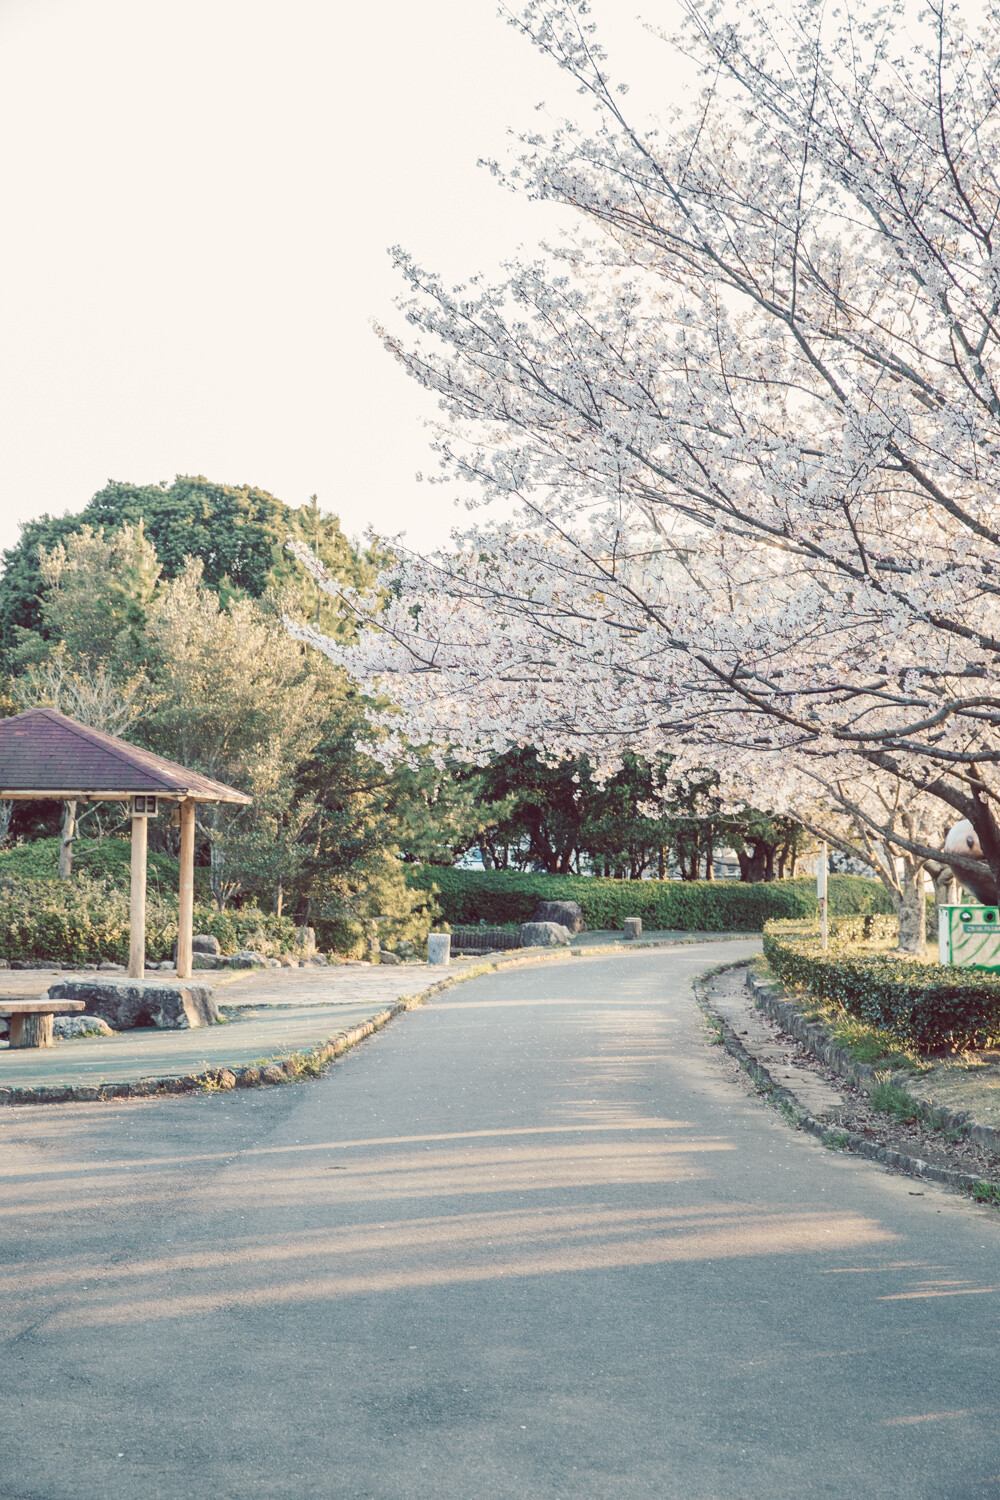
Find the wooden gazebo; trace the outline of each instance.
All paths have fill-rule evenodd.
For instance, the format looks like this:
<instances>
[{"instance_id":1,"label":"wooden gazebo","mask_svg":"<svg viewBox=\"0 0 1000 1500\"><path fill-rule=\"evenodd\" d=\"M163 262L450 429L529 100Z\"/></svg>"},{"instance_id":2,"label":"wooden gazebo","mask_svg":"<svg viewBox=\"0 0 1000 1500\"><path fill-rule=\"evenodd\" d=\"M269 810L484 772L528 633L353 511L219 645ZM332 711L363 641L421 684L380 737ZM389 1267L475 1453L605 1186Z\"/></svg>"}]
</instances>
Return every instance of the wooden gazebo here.
<instances>
[{"instance_id":1,"label":"wooden gazebo","mask_svg":"<svg viewBox=\"0 0 1000 1500\"><path fill-rule=\"evenodd\" d=\"M253 800L239 791L111 735L89 728L52 709L33 709L0 721L0 799L74 801L112 800L131 803L130 976L142 978L145 968L147 820L167 807L179 807L180 861L177 973L180 978L189 978L192 971L192 935L194 880L195 812L197 803L227 803L247 805Z\"/></svg>"}]
</instances>

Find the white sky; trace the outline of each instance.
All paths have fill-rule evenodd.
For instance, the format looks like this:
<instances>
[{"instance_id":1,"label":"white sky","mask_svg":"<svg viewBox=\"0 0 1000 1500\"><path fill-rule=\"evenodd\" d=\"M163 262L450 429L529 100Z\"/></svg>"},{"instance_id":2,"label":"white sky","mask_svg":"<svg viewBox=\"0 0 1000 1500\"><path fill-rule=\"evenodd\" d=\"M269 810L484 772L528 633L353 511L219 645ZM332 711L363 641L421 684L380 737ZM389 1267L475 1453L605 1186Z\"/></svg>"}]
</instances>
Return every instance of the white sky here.
<instances>
[{"instance_id":1,"label":"white sky","mask_svg":"<svg viewBox=\"0 0 1000 1500\"><path fill-rule=\"evenodd\" d=\"M434 472L424 423L434 405L386 355L367 325L389 315L396 286L384 250L395 241L455 281L552 232L558 210L513 199L476 165L478 156L504 156L507 127L531 129L539 99L557 113L581 107L563 75L547 67L495 14L494 0L41 0L0 0L0 197L0 546L11 545L24 518L79 509L110 478L148 484L198 472L220 482L257 484L296 506L315 492L352 533L403 530L417 547L440 543L465 513L453 510L453 491L415 483L415 471ZM594 9L617 76L629 79L637 103L676 97L676 61L637 23L630 0L595 0ZM647 20L673 28L674 0L635 0Z\"/></svg>"}]
</instances>

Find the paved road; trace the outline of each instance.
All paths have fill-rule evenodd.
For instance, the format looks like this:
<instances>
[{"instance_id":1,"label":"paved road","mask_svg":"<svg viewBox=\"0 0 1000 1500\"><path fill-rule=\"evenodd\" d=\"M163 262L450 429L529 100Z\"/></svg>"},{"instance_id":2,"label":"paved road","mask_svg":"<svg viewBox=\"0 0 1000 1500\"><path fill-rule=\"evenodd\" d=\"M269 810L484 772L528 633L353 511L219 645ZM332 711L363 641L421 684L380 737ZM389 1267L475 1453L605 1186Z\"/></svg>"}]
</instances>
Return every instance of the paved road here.
<instances>
[{"instance_id":1,"label":"paved road","mask_svg":"<svg viewBox=\"0 0 1000 1500\"><path fill-rule=\"evenodd\" d=\"M726 1500L730 1497L1000 1497L1000 1219L993 1212L824 1150L796 1133L734 1083L726 1056L708 1044L687 987L693 971L748 950L748 944L590 959L475 980L408 1016L343 1060L324 1081L256 1093L0 1111L3 1351L0 1357L0 1495L6 1500L103 1500L107 1497L372 1497L376 1500Z\"/></svg>"}]
</instances>

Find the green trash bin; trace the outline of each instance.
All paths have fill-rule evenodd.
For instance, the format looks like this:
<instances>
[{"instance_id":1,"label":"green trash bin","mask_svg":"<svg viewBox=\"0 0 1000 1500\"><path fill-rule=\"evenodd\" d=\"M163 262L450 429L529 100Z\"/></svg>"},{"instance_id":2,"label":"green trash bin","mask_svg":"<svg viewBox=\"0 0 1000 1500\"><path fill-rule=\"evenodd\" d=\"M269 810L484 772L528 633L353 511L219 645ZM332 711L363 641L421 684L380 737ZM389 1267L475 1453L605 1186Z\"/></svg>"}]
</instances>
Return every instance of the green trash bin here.
<instances>
[{"instance_id":1,"label":"green trash bin","mask_svg":"<svg viewBox=\"0 0 1000 1500\"><path fill-rule=\"evenodd\" d=\"M1000 971L1000 908L965 904L939 907L939 930L938 934L939 960L940 964Z\"/></svg>"}]
</instances>

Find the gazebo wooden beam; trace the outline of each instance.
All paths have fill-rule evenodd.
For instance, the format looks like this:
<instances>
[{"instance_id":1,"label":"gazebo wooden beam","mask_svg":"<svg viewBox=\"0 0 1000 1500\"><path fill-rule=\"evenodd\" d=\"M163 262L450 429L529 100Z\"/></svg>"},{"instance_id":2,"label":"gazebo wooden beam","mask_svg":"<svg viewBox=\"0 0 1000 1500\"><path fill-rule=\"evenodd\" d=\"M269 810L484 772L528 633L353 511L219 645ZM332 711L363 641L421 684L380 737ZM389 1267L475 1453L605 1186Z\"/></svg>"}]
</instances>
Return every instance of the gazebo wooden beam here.
<instances>
[{"instance_id":1,"label":"gazebo wooden beam","mask_svg":"<svg viewBox=\"0 0 1000 1500\"><path fill-rule=\"evenodd\" d=\"M253 800L240 791L120 739L83 725L51 709L34 709L0 721L0 800L104 801L130 802L151 797L179 806L181 839L179 884L177 969L179 977L190 978L192 970L195 820L197 803L247 805ZM130 977L140 978L144 975L147 844L147 820L133 803L130 908Z\"/></svg>"},{"instance_id":2,"label":"gazebo wooden beam","mask_svg":"<svg viewBox=\"0 0 1000 1500\"><path fill-rule=\"evenodd\" d=\"M180 852L177 968L178 978L191 978L193 958L193 905L194 889L195 801L186 798L180 805Z\"/></svg>"}]
</instances>

